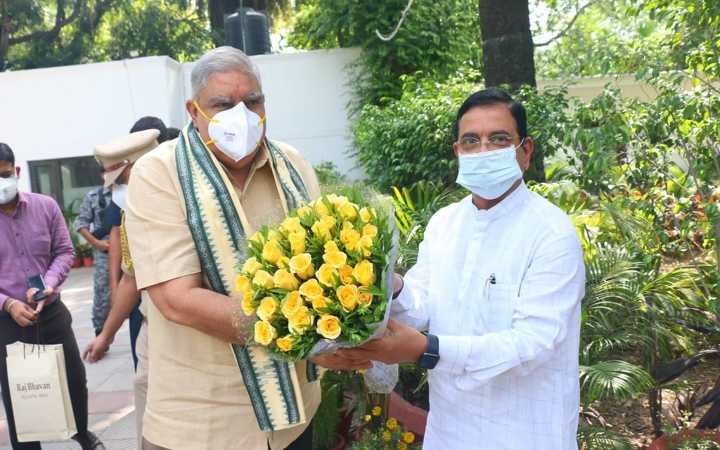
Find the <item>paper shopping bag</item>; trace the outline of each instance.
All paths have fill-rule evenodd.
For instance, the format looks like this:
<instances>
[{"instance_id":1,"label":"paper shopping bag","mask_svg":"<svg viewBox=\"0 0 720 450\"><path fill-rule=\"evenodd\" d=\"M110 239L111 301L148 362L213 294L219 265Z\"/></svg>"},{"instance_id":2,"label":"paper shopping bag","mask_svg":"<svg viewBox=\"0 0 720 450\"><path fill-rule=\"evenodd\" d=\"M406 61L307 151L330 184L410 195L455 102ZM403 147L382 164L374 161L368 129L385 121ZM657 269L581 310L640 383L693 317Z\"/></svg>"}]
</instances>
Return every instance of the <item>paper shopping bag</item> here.
<instances>
[{"instance_id":1,"label":"paper shopping bag","mask_svg":"<svg viewBox=\"0 0 720 450\"><path fill-rule=\"evenodd\" d=\"M57 440L68 439L77 433L75 420L68 388L63 345L34 345L17 342L7 346L7 365L9 388L18 442Z\"/></svg>"}]
</instances>

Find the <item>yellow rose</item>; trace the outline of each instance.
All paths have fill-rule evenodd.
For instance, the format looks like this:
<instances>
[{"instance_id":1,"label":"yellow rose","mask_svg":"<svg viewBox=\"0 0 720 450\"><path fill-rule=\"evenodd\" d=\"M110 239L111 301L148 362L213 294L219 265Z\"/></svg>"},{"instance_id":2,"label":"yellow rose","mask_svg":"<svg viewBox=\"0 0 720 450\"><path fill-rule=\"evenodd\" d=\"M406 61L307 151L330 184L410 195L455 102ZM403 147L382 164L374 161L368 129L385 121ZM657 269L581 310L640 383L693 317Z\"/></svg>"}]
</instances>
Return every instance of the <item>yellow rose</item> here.
<instances>
[{"instance_id":1,"label":"yellow rose","mask_svg":"<svg viewBox=\"0 0 720 450\"><path fill-rule=\"evenodd\" d=\"M288 290L294 290L298 288L299 282L290 272L285 269L281 269L276 271L273 277L275 287Z\"/></svg>"},{"instance_id":2,"label":"yellow rose","mask_svg":"<svg viewBox=\"0 0 720 450\"><path fill-rule=\"evenodd\" d=\"M261 287L267 289L272 289L274 286L273 277L267 271L263 270L258 270L255 274L253 280L253 284Z\"/></svg>"},{"instance_id":3,"label":"yellow rose","mask_svg":"<svg viewBox=\"0 0 720 450\"><path fill-rule=\"evenodd\" d=\"M387 420L386 425L387 429L391 430L395 430L398 426L398 423L396 419L391 417Z\"/></svg>"},{"instance_id":4,"label":"yellow rose","mask_svg":"<svg viewBox=\"0 0 720 450\"><path fill-rule=\"evenodd\" d=\"M317 332L322 336L327 339L335 339L341 335L342 329L340 319L332 315L326 314L321 316L317 324Z\"/></svg>"},{"instance_id":5,"label":"yellow rose","mask_svg":"<svg viewBox=\"0 0 720 450\"><path fill-rule=\"evenodd\" d=\"M273 240L278 241L282 240L283 237L281 233L276 230L273 229L268 232L268 240Z\"/></svg>"},{"instance_id":6,"label":"yellow rose","mask_svg":"<svg viewBox=\"0 0 720 450\"><path fill-rule=\"evenodd\" d=\"M319 282L324 285L330 287L334 287L336 281L337 273L333 266L327 264L323 264L316 273L316 277Z\"/></svg>"},{"instance_id":7,"label":"yellow rose","mask_svg":"<svg viewBox=\"0 0 720 450\"><path fill-rule=\"evenodd\" d=\"M282 309L281 311L284 317L289 319L296 314L300 307L304 306L304 301L299 292L298 291L294 291L287 294L283 302Z\"/></svg>"},{"instance_id":8,"label":"yellow rose","mask_svg":"<svg viewBox=\"0 0 720 450\"><path fill-rule=\"evenodd\" d=\"M305 280L313 276L314 272L311 255L307 253L303 253L298 255L294 256L290 259L289 264L290 271L299 277Z\"/></svg>"},{"instance_id":9,"label":"yellow rose","mask_svg":"<svg viewBox=\"0 0 720 450\"><path fill-rule=\"evenodd\" d=\"M397 445L397 449L395 450L407 450L408 447L407 446L404 442L398 442Z\"/></svg>"},{"instance_id":10,"label":"yellow rose","mask_svg":"<svg viewBox=\"0 0 720 450\"><path fill-rule=\"evenodd\" d=\"M309 206L305 205L297 209L297 214L299 218L303 219L308 215L312 213L312 209Z\"/></svg>"},{"instance_id":11,"label":"yellow rose","mask_svg":"<svg viewBox=\"0 0 720 450\"><path fill-rule=\"evenodd\" d=\"M390 431L384 431L382 435L382 439L386 442L388 442L392 439L392 435Z\"/></svg>"},{"instance_id":12,"label":"yellow rose","mask_svg":"<svg viewBox=\"0 0 720 450\"><path fill-rule=\"evenodd\" d=\"M332 232L337 224L337 220L332 216L325 216L320 219L320 223L321 223L323 227L327 228L328 230Z\"/></svg>"},{"instance_id":13,"label":"yellow rose","mask_svg":"<svg viewBox=\"0 0 720 450\"><path fill-rule=\"evenodd\" d=\"M353 267L349 265L346 264L341 268L339 272L340 278L342 283L346 285L349 284L353 284L355 281L353 277Z\"/></svg>"},{"instance_id":14,"label":"yellow rose","mask_svg":"<svg viewBox=\"0 0 720 450\"><path fill-rule=\"evenodd\" d=\"M378 234L378 228L374 225L370 224L366 224L362 229L362 235L364 236L368 236L372 238L375 238Z\"/></svg>"},{"instance_id":15,"label":"yellow rose","mask_svg":"<svg viewBox=\"0 0 720 450\"><path fill-rule=\"evenodd\" d=\"M290 258L286 257L288 256L284 256L280 258L276 264L278 268L283 269L289 269L289 264Z\"/></svg>"},{"instance_id":16,"label":"yellow rose","mask_svg":"<svg viewBox=\"0 0 720 450\"><path fill-rule=\"evenodd\" d=\"M272 264L276 264L280 258L284 256L282 248L277 240L272 239L264 244L262 254L262 258Z\"/></svg>"},{"instance_id":17,"label":"yellow rose","mask_svg":"<svg viewBox=\"0 0 720 450\"><path fill-rule=\"evenodd\" d=\"M290 242L291 250L294 256L298 255L305 252L306 246L306 233L304 229L292 232L288 235L288 241Z\"/></svg>"},{"instance_id":18,"label":"yellow rose","mask_svg":"<svg viewBox=\"0 0 720 450\"><path fill-rule=\"evenodd\" d=\"M235 282L236 290L240 292L245 292L251 289L251 281L248 277L240 275L236 277Z\"/></svg>"},{"instance_id":19,"label":"yellow rose","mask_svg":"<svg viewBox=\"0 0 720 450\"><path fill-rule=\"evenodd\" d=\"M348 198L344 196L339 196L335 194L330 194L326 196L327 200L337 209L340 209L341 207L349 202Z\"/></svg>"},{"instance_id":20,"label":"yellow rose","mask_svg":"<svg viewBox=\"0 0 720 450\"><path fill-rule=\"evenodd\" d=\"M313 299L312 300L312 306L314 310L319 312L323 309L328 307L330 305L331 301L331 300L326 297L322 296L321 297L317 297Z\"/></svg>"},{"instance_id":21,"label":"yellow rose","mask_svg":"<svg viewBox=\"0 0 720 450\"><path fill-rule=\"evenodd\" d=\"M286 336L279 338L275 342L277 346L281 351L286 352L290 351L293 347L294 339L292 335L286 335Z\"/></svg>"},{"instance_id":22,"label":"yellow rose","mask_svg":"<svg viewBox=\"0 0 720 450\"><path fill-rule=\"evenodd\" d=\"M278 302L272 297L266 297L261 300L256 313L258 317L262 320L266 321L270 321L275 314L278 308Z\"/></svg>"},{"instance_id":23,"label":"yellow rose","mask_svg":"<svg viewBox=\"0 0 720 450\"><path fill-rule=\"evenodd\" d=\"M379 406L374 406L371 412L373 416L377 417L381 415L382 411L382 408Z\"/></svg>"},{"instance_id":24,"label":"yellow rose","mask_svg":"<svg viewBox=\"0 0 720 450\"><path fill-rule=\"evenodd\" d=\"M337 288L336 292L338 299L346 311L353 311L357 306L359 299L360 294L357 286L353 285L344 285Z\"/></svg>"},{"instance_id":25,"label":"yellow rose","mask_svg":"<svg viewBox=\"0 0 720 450\"><path fill-rule=\"evenodd\" d=\"M357 210L357 206L352 203L346 203L340 207L340 213L343 218L351 221L356 219L358 214Z\"/></svg>"},{"instance_id":26,"label":"yellow rose","mask_svg":"<svg viewBox=\"0 0 720 450\"><path fill-rule=\"evenodd\" d=\"M277 335L276 329L268 322L260 320L256 322L254 326L254 339L258 344L266 346L270 344Z\"/></svg>"},{"instance_id":27,"label":"yellow rose","mask_svg":"<svg viewBox=\"0 0 720 450\"><path fill-rule=\"evenodd\" d=\"M305 231L300 221L300 217L288 217L282 222L281 227L282 231L286 234L288 234L299 231Z\"/></svg>"},{"instance_id":28,"label":"yellow rose","mask_svg":"<svg viewBox=\"0 0 720 450\"><path fill-rule=\"evenodd\" d=\"M248 295L244 294L243 295L241 306L243 312L246 316L250 316L254 314L256 310L254 304L252 295Z\"/></svg>"},{"instance_id":29,"label":"yellow rose","mask_svg":"<svg viewBox=\"0 0 720 450\"><path fill-rule=\"evenodd\" d=\"M254 273L258 270L262 268L262 266L257 260L255 257L251 257L246 260L242 267L241 271L247 273L250 275L254 275Z\"/></svg>"},{"instance_id":30,"label":"yellow rose","mask_svg":"<svg viewBox=\"0 0 720 450\"><path fill-rule=\"evenodd\" d=\"M359 241L358 245L361 250L362 248L363 254L366 258L367 257L371 255L371 248L373 244L373 240L372 237L368 236L363 236Z\"/></svg>"},{"instance_id":31,"label":"yellow rose","mask_svg":"<svg viewBox=\"0 0 720 450\"><path fill-rule=\"evenodd\" d=\"M301 285L299 290L303 297L309 300L319 297L323 296L323 289L320 285L317 280L313 278L305 282Z\"/></svg>"},{"instance_id":32,"label":"yellow rose","mask_svg":"<svg viewBox=\"0 0 720 450\"><path fill-rule=\"evenodd\" d=\"M363 287L368 287L374 284L375 280L374 267L372 263L367 260L363 260L357 264L353 270L353 276Z\"/></svg>"},{"instance_id":33,"label":"yellow rose","mask_svg":"<svg viewBox=\"0 0 720 450\"><path fill-rule=\"evenodd\" d=\"M289 320L288 327L291 332L297 334L303 334L313 323L313 315L307 307L301 306L298 310Z\"/></svg>"},{"instance_id":34,"label":"yellow rose","mask_svg":"<svg viewBox=\"0 0 720 450\"><path fill-rule=\"evenodd\" d=\"M311 229L316 237L324 241L328 241L332 239L332 236L329 228L327 228L322 222L318 221L311 226Z\"/></svg>"},{"instance_id":35,"label":"yellow rose","mask_svg":"<svg viewBox=\"0 0 720 450\"><path fill-rule=\"evenodd\" d=\"M251 236L250 241L256 242L262 244L264 244L265 240L265 238L262 233L258 231L259 232L254 233L252 237Z\"/></svg>"},{"instance_id":36,"label":"yellow rose","mask_svg":"<svg viewBox=\"0 0 720 450\"><path fill-rule=\"evenodd\" d=\"M322 199L319 199L313 203L313 207L315 211L318 216L323 217L328 215L329 211Z\"/></svg>"},{"instance_id":37,"label":"yellow rose","mask_svg":"<svg viewBox=\"0 0 720 450\"><path fill-rule=\"evenodd\" d=\"M372 302L373 298L373 294L361 292L359 298L358 302L362 305L365 306L369 306Z\"/></svg>"},{"instance_id":38,"label":"yellow rose","mask_svg":"<svg viewBox=\"0 0 720 450\"><path fill-rule=\"evenodd\" d=\"M373 216L368 208L364 207L359 212L360 217L363 222L367 223L371 221Z\"/></svg>"},{"instance_id":39,"label":"yellow rose","mask_svg":"<svg viewBox=\"0 0 720 450\"><path fill-rule=\"evenodd\" d=\"M358 231L351 228L344 228L340 234L340 238L341 242L345 245L346 249L350 251L355 251L361 238L361 236Z\"/></svg>"},{"instance_id":40,"label":"yellow rose","mask_svg":"<svg viewBox=\"0 0 720 450\"><path fill-rule=\"evenodd\" d=\"M346 264L347 260L347 256L345 253L338 251L331 251L333 252L328 252L324 254L323 259L326 263L333 267L338 269L342 267Z\"/></svg>"},{"instance_id":41,"label":"yellow rose","mask_svg":"<svg viewBox=\"0 0 720 450\"><path fill-rule=\"evenodd\" d=\"M405 443L410 444L412 444L415 440L415 435L411 432L404 432L402 435L402 439Z\"/></svg>"},{"instance_id":42,"label":"yellow rose","mask_svg":"<svg viewBox=\"0 0 720 450\"><path fill-rule=\"evenodd\" d=\"M340 250L335 241L329 241L324 244L324 252L327 253L333 252L340 251Z\"/></svg>"}]
</instances>

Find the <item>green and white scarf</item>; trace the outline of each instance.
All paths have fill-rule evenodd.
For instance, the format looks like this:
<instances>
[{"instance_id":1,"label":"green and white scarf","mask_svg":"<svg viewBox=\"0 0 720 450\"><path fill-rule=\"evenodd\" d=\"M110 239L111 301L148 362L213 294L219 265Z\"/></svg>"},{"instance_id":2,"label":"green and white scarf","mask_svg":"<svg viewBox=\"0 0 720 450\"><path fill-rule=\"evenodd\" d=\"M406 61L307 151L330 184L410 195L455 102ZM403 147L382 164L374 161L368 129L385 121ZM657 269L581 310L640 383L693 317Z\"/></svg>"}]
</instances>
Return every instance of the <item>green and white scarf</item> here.
<instances>
[{"instance_id":1,"label":"green and white scarf","mask_svg":"<svg viewBox=\"0 0 720 450\"><path fill-rule=\"evenodd\" d=\"M188 124L183 130L176 146L176 163L187 211L188 224L195 244L206 280L212 290L223 295L236 296L240 295L234 283L238 265L246 260L247 248L246 235L241 218L243 213L235 190L220 163L204 143L192 124ZM273 360L262 347L253 345L233 345L231 347L250 398L260 429L266 432L281 430L301 424L306 421L303 401L294 364ZM285 213L296 208L309 201L307 190L298 171L283 152L274 144L266 139L269 152L269 160ZM307 381L316 381L317 371L314 365L308 362L306 373Z\"/></svg>"}]
</instances>

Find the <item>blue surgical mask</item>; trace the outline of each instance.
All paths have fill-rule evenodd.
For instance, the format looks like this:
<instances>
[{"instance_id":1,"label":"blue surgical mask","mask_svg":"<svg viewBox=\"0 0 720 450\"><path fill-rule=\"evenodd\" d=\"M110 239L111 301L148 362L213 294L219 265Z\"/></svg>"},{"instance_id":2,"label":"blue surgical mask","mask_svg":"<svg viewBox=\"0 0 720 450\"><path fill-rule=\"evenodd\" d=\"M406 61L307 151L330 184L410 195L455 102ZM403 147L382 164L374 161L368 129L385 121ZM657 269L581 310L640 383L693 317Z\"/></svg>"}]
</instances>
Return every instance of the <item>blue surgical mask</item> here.
<instances>
[{"instance_id":1,"label":"blue surgical mask","mask_svg":"<svg viewBox=\"0 0 720 450\"><path fill-rule=\"evenodd\" d=\"M512 146L502 149L482 152L474 154L459 156L459 172L456 182L480 197L484 199L492 200L501 196L509 190L516 181L522 177L522 171L516 159L516 146Z\"/></svg>"}]
</instances>

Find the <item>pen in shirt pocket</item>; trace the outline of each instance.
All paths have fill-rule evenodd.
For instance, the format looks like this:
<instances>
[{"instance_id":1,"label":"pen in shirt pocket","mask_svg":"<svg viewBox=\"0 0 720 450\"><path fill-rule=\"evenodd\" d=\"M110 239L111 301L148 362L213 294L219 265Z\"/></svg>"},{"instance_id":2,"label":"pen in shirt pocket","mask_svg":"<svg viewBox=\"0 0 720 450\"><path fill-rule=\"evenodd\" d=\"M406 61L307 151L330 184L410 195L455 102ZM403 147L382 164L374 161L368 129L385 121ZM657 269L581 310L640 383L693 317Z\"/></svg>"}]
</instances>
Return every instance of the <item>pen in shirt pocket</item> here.
<instances>
[{"instance_id":1,"label":"pen in shirt pocket","mask_svg":"<svg viewBox=\"0 0 720 450\"><path fill-rule=\"evenodd\" d=\"M486 300L489 299L489 295L490 287L491 285L495 285L497 282L496 277L494 273L491 273L486 280L484 288L484 292L485 294L484 296Z\"/></svg>"}]
</instances>

